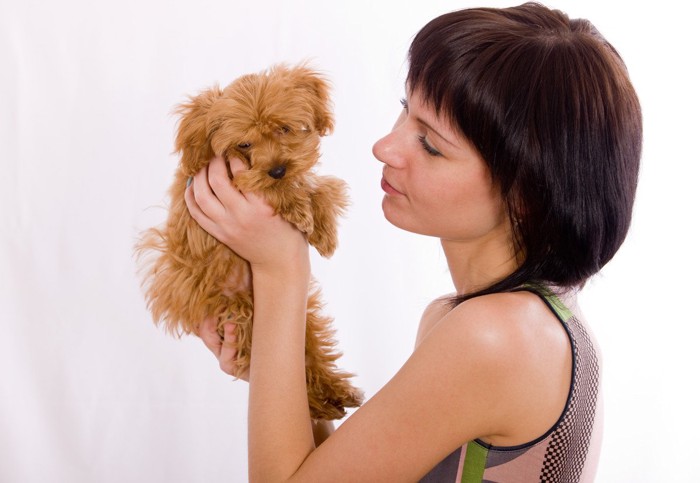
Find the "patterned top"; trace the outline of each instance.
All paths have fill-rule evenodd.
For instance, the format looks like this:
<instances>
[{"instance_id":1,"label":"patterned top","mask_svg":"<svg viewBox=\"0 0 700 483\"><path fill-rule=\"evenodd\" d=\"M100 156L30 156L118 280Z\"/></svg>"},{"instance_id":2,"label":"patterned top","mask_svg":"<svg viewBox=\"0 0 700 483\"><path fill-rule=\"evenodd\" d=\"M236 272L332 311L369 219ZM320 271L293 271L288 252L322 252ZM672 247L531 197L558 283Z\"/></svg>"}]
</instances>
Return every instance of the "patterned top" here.
<instances>
[{"instance_id":1,"label":"patterned top","mask_svg":"<svg viewBox=\"0 0 700 483\"><path fill-rule=\"evenodd\" d=\"M423 483L452 482L460 483L489 482L590 482L594 480L602 433L602 399L599 395L599 382L600 372L598 350L586 328L560 300L547 289L539 286L527 286L522 288L540 296L561 322L569 337L573 354L572 380L566 405L560 418L552 428L534 441L516 447L505 447L491 446L479 440L471 441L455 450L419 481Z\"/></svg>"}]
</instances>

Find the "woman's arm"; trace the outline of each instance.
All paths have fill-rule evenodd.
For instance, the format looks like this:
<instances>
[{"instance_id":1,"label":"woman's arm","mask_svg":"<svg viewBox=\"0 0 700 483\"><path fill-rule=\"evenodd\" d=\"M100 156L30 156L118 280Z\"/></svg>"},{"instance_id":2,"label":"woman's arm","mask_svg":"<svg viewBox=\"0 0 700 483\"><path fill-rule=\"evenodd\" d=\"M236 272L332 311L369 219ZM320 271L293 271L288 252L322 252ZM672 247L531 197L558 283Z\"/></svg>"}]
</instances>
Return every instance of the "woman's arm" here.
<instances>
[{"instance_id":1,"label":"woman's arm","mask_svg":"<svg viewBox=\"0 0 700 483\"><path fill-rule=\"evenodd\" d=\"M253 338L254 342L251 354L248 437L250 481L285 481L292 476L315 446L309 419L308 403L305 378L305 358L304 347L306 312L306 301L309 281L308 272L308 259L297 264L291 263L272 269L255 269L253 273L254 308Z\"/></svg>"},{"instance_id":2,"label":"woman's arm","mask_svg":"<svg viewBox=\"0 0 700 483\"><path fill-rule=\"evenodd\" d=\"M292 476L315 446L314 431L320 439L329 433L328 425L310 425L305 375L305 332L307 301L310 278L309 248L303 234L274 213L261 197L250 193L243 194L231 187L223 158L215 158L205 170L198 172L186 194L186 201L192 215L202 227L250 262L254 297L253 338L249 376L249 468L251 481L283 481ZM230 167L235 176L244 166L239 160L233 160ZM229 346L224 339L222 351Z\"/></svg>"},{"instance_id":3,"label":"woman's arm","mask_svg":"<svg viewBox=\"0 0 700 483\"><path fill-rule=\"evenodd\" d=\"M237 357L236 350L234 325L232 323L224 324L224 333L223 340L220 336L217 328L219 323L216 318L212 318L204 320L199 328L198 335L215 356L219 362L221 370L230 375L234 375L235 362ZM335 430L333 422L324 420L317 420L311 419L311 424L315 445L318 446L324 442ZM249 370L243 374L239 374L237 378L249 382Z\"/></svg>"}]
</instances>

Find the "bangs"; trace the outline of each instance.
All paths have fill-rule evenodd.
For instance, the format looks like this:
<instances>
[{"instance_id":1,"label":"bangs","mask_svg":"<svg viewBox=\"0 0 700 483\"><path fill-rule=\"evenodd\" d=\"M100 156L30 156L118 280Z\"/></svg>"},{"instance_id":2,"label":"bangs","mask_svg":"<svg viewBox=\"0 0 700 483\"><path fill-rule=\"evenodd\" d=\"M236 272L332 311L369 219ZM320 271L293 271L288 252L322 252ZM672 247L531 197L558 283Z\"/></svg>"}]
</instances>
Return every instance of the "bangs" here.
<instances>
[{"instance_id":1,"label":"bangs","mask_svg":"<svg viewBox=\"0 0 700 483\"><path fill-rule=\"evenodd\" d=\"M408 53L409 69L406 81L407 88L410 93L419 92L424 101L435 110L438 115L443 115L456 125L456 113L460 108L455 104L458 99L457 92L465 92L461 73L466 67L457 60L464 55L465 45L464 36L459 30L455 29L453 23L441 22L442 17L438 17L423 28L413 40Z\"/></svg>"}]
</instances>

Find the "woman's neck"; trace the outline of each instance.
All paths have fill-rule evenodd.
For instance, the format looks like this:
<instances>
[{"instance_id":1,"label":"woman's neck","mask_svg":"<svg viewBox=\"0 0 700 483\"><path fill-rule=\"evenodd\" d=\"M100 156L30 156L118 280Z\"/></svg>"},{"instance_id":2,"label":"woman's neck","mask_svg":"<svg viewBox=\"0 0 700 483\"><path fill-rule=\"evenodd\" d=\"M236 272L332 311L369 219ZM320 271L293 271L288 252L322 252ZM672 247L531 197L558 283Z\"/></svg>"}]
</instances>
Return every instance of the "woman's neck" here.
<instances>
[{"instance_id":1,"label":"woman's neck","mask_svg":"<svg viewBox=\"0 0 700 483\"><path fill-rule=\"evenodd\" d=\"M517 269L518 265L509 233L493 233L488 236L477 240L464 241L458 240L441 240L442 247L445 254L449 269L457 294L467 294L483 289L506 277Z\"/></svg>"}]
</instances>

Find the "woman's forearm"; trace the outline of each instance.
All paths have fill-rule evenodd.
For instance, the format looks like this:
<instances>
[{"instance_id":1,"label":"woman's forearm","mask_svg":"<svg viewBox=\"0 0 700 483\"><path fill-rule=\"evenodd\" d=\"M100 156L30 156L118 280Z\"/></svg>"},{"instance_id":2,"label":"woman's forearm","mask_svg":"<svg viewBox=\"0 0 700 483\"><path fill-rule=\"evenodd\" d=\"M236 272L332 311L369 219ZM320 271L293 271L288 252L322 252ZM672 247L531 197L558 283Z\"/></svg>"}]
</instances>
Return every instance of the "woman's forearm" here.
<instances>
[{"instance_id":1,"label":"woman's forearm","mask_svg":"<svg viewBox=\"0 0 700 483\"><path fill-rule=\"evenodd\" d=\"M263 271L253 271L254 309L253 340L250 369L249 432L249 472L251 481L285 481L295 472L314 448L314 433L310 424L305 375L305 354L304 350L307 294L309 281L308 263L289 264L287 270Z\"/></svg>"}]
</instances>

